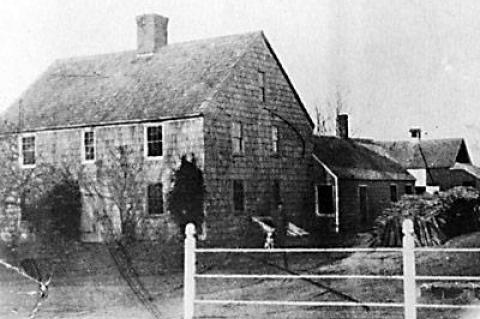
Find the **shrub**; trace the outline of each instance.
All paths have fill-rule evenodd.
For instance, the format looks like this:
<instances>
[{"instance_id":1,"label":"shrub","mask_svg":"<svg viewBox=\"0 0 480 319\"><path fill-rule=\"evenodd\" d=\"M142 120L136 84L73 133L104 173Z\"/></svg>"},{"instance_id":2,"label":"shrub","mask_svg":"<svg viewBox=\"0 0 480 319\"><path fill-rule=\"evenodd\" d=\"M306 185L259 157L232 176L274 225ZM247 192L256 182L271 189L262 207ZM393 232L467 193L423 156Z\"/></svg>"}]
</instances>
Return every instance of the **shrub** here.
<instances>
[{"instance_id":1,"label":"shrub","mask_svg":"<svg viewBox=\"0 0 480 319\"><path fill-rule=\"evenodd\" d=\"M373 240L372 244L376 246L401 246L402 242L402 223L405 218L411 218L414 224L414 228L416 245L421 246L433 246L438 245L446 240L459 235L475 231L480 229L480 225L479 221L480 215L480 200L479 193L475 188L456 187L444 192L433 195L428 194L420 196L405 196L399 201L393 204L388 208L376 219L373 231Z\"/></svg>"},{"instance_id":2,"label":"shrub","mask_svg":"<svg viewBox=\"0 0 480 319\"><path fill-rule=\"evenodd\" d=\"M173 187L168 196L168 209L171 213L176 223L180 228L183 234L185 226L192 221L195 225L199 231L204 220L204 202L205 188L203 174L200 168L198 168L195 157L193 155L191 161L187 160L186 156L181 157L181 166L173 173Z\"/></svg>"}]
</instances>

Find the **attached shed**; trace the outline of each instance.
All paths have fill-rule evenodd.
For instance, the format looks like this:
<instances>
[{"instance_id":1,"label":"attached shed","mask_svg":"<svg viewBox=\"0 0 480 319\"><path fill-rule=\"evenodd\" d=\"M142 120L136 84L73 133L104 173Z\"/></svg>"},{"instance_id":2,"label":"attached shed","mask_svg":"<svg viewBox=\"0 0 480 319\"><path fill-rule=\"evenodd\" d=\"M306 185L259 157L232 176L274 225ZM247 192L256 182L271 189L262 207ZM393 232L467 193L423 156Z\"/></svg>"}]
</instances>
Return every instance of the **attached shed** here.
<instances>
[{"instance_id":1,"label":"attached shed","mask_svg":"<svg viewBox=\"0 0 480 319\"><path fill-rule=\"evenodd\" d=\"M313 160L314 170L315 214L317 227L324 231L349 232L363 231L371 227L374 220L382 210L401 197L405 193L412 194L415 180L401 165L369 149L352 139L326 136L318 136L313 138L314 144Z\"/></svg>"}]
</instances>

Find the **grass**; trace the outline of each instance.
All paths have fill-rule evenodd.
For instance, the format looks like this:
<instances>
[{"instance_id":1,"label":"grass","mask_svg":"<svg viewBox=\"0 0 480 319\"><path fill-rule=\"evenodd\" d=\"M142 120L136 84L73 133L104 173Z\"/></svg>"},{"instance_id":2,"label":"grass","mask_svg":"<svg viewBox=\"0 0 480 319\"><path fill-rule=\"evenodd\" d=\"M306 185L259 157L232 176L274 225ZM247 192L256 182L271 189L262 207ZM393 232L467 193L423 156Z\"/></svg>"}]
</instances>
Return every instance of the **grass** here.
<instances>
[{"instance_id":1,"label":"grass","mask_svg":"<svg viewBox=\"0 0 480 319\"><path fill-rule=\"evenodd\" d=\"M49 297L42 306L36 318L152 318L151 314L128 286L109 256L106 247L102 245L79 245L70 252L68 261L58 257ZM140 279L152 297L152 304L159 310L161 319L182 318L182 305L183 283L182 264L183 258L180 244L169 246L162 243L144 242L127 247ZM197 293L199 299L217 299L308 300L312 301L331 300L344 301L343 296L312 283L299 280L231 280L197 279ZM226 306L196 305L197 318L361 318L403 318L402 310L384 309L305 307L279 306ZM288 256L289 269L294 272L316 274L401 274L401 256L391 253L357 253L349 255L338 254L293 254ZM252 255L241 254L203 254L198 256L198 273L282 273L283 261L282 255L267 253ZM402 302L402 282L393 280L371 280L343 279L318 281L321 286L326 286L360 301L385 302ZM36 297L25 293L37 290L36 285L5 269L0 269L0 318L26 318L36 302ZM427 275L480 275L480 254L441 254L423 253L418 255L417 273ZM456 238L445 245L453 247L478 247L480 243L480 232ZM421 310L418 318L459 318L464 312L441 311L429 312ZM453 300L442 300L449 303L476 302L471 296L462 296ZM430 297L421 302L440 302Z\"/></svg>"}]
</instances>

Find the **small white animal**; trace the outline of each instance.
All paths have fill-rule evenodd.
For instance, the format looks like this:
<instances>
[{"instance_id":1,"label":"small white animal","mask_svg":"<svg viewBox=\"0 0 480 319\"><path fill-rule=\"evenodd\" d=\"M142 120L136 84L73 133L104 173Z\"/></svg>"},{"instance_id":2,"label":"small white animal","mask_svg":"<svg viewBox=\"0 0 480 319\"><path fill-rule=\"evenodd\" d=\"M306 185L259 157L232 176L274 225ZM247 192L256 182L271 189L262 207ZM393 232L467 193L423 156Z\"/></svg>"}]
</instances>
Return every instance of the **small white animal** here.
<instances>
[{"instance_id":1,"label":"small white animal","mask_svg":"<svg viewBox=\"0 0 480 319\"><path fill-rule=\"evenodd\" d=\"M273 249L274 247L274 241L272 232L268 232L266 236L265 242L264 244L264 248L267 249Z\"/></svg>"}]
</instances>

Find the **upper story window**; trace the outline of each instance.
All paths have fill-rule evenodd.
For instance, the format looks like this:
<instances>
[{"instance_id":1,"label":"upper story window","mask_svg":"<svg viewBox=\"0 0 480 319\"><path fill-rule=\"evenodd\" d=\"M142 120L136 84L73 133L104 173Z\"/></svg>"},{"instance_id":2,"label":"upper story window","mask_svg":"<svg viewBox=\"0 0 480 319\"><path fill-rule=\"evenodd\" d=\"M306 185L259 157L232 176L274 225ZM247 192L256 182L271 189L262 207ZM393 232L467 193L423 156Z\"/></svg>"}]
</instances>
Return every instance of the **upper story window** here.
<instances>
[{"instance_id":1,"label":"upper story window","mask_svg":"<svg viewBox=\"0 0 480 319\"><path fill-rule=\"evenodd\" d=\"M266 100L266 79L265 72L259 70L258 73L258 82L260 90L260 100L263 102L267 101Z\"/></svg>"},{"instance_id":2,"label":"upper story window","mask_svg":"<svg viewBox=\"0 0 480 319\"><path fill-rule=\"evenodd\" d=\"M278 145L279 141L278 136L278 128L274 126L271 128L272 140L272 152L275 154L279 153L278 152Z\"/></svg>"},{"instance_id":3,"label":"upper story window","mask_svg":"<svg viewBox=\"0 0 480 319\"><path fill-rule=\"evenodd\" d=\"M232 125L232 141L233 153L236 154L240 154L244 152L244 144L243 131L243 127L241 123L239 122L233 122Z\"/></svg>"},{"instance_id":4,"label":"upper story window","mask_svg":"<svg viewBox=\"0 0 480 319\"><path fill-rule=\"evenodd\" d=\"M163 185L160 183L155 183L157 184L152 184L148 185L147 190L147 201L148 213L151 215L163 214L163 208L164 204L163 199Z\"/></svg>"},{"instance_id":5,"label":"upper story window","mask_svg":"<svg viewBox=\"0 0 480 319\"><path fill-rule=\"evenodd\" d=\"M159 157L163 155L163 131L161 125L152 125L145 127L145 153L147 157Z\"/></svg>"},{"instance_id":6,"label":"upper story window","mask_svg":"<svg viewBox=\"0 0 480 319\"><path fill-rule=\"evenodd\" d=\"M30 135L25 135L21 136L20 141L20 162L21 166L26 167L31 167L35 166L36 162L36 144L35 135L33 134L28 134Z\"/></svg>"},{"instance_id":7,"label":"upper story window","mask_svg":"<svg viewBox=\"0 0 480 319\"><path fill-rule=\"evenodd\" d=\"M86 162L91 162L95 161L96 154L95 149L95 131L92 130L88 130L83 132L83 161Z\"/></svg>"}]
</instances>

